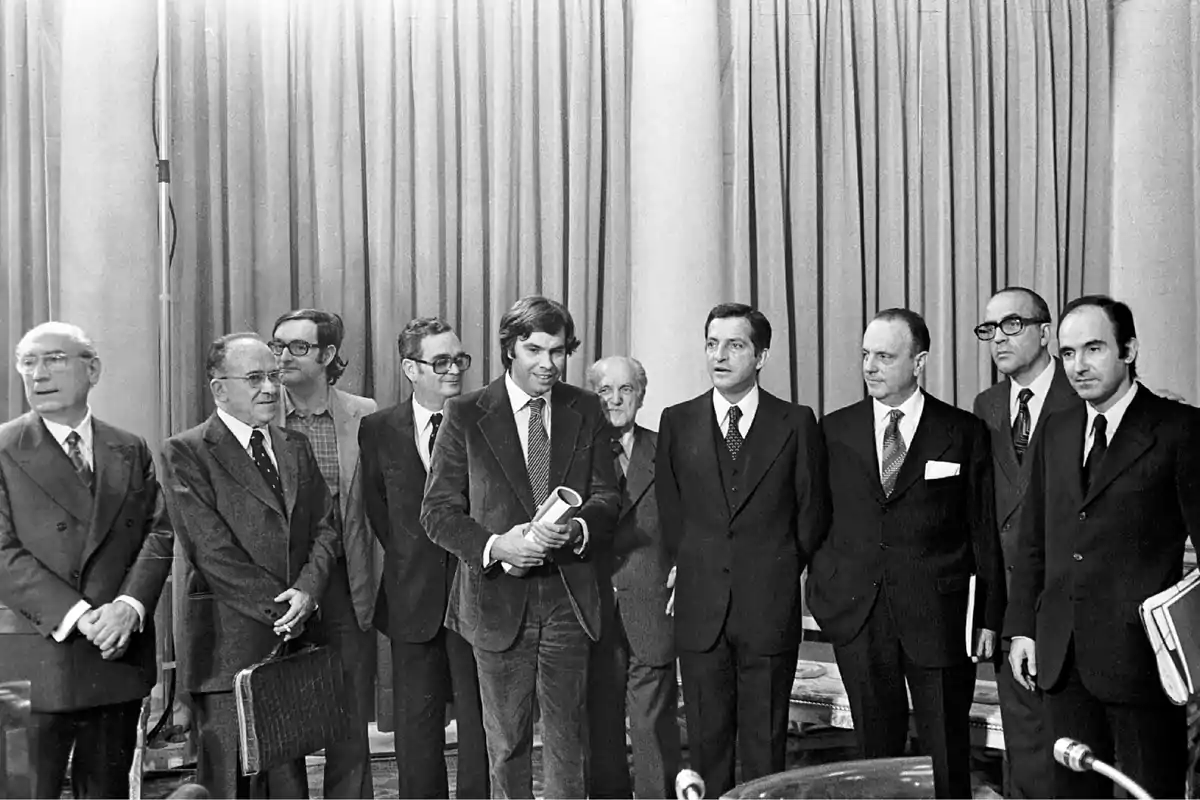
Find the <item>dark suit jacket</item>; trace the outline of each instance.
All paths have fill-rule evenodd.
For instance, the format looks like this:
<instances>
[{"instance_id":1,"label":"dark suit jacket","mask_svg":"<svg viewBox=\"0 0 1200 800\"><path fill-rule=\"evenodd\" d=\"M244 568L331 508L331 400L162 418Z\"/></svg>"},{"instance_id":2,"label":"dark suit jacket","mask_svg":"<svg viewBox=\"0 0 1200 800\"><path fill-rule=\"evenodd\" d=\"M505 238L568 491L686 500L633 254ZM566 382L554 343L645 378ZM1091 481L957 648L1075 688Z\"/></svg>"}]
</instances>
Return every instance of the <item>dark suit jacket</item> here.
<instances>
[{"instance_id":1,"label":"dark suit jacket","mask_svg":"<svg viewBox=\"0 0 1200 800\"><path fill-rule=\"evenodd\" d=\"M1153 654L1139 618L1138 603L1181 579L1184 543L1189 535L1194 545L1200 541L1200 410L1159 397L1141 385L1113 437L1090 492L1083 493L1082 462L1087 413L1083 404L1058 412L1045 421L1045 432L1032 451L1033 469L1022 518L1022 530L1004 636L1030 636L1037 642L1039 685L1052 689L1064 673L1068 644L1073 636L1076 662L1085 687L1106 703L1164 701Z\"/></svg>"},{"instance_id":2,"label":"dark suit jacket","mask_svg":"<svg viewBox=\"0 0 1200 800\"><path fill-rule=\"evenodd\" d=\"M93 417L94 497L80 481L70 461L36 414L31 412L0 426L0 635L0 681L23 679L32 680L32 709L43 712L71 711L145 698L156 681L154 610L172 562L173 538L150 452L144 440ZM77 631L61 644L50 638L69 610L82 599L97 607L125 594L142 602L146 613L144 631L134 635L124 656L111 662L102 659L99 650Z\"/></svg>"},{"instance_id":3,"label":"dark suit jacket","mask_svg":"<svg viewBox=\"0 0 1200 800\"><path fill-rule=\"evenodd\" d=\"M385 552L382 600L385 604L385 631L391 638L412 643L427 642L436 636L444 622L450 585L459 561L427 537L419 521L427 474L416 447L413 408L410 400L365 417L360 428L364 500L367 517Z\"/></svg>"},{"instance_id":4,"label":"dark suit jacket","mask_svg":"<svg viewBox=\"0 0 1200 800\"><path fill-rule=\"evenodd\" d=\"M1028 487L1032 459L1027 457L1019 463L1012 442L1011 392L1012 380L1007 379L981 392L974 400L974 413L984 421L990 431L994 481L996 517L1008 582L1011 587L1011 575L1016 557L1021 507ZM1083 404L1070 384L1058 359L1054 359L1054 374L1029 446L1026 451L1028 457L1035 441L1041 436L1044 421L1056 411Z\"/></svg>"},{"instance_id":5,"label":"dark suit jacket","mask_svg":"<svg viewBox=\"0 0 1200 800\"><path fill-rule=\"evenodd\" d=\"M873 401L869 398L829 414L822 422L828 454L833 517L827 536L811 562L807 587L811 612L834 645L848 644L861 630L882 588L887 588L891 611L908 658L922 667L948 667L967 660L965 633L969 577L977 573L976 625L998 631L1002 622L1005 592L999 541L994 520L992 465L987 430L978 418L926 394L923 413L890 497L884 496L876 452ZM933 460L960 464L958 476L925 480L926 462Z\"/></svg>"},{"instance_id":6,"label":"dark suit jacket","mask_svg":"<svg viewBox=\"0 0 1200 800\"><path fill-rule=\"evenodd\" d=\"M191 692L231 691L234 673L266 657L281 639L273 633L273 624L288 608L273 599L288 588L299 588L320 602L331 570L341 552L339 537L329 521L333 501L306 436L272 425L269 430L285 497L282 508L248 454L215 412L206 422L167 440L164 447L168 504L185 557L181 578L185 594L182 629L177 635L182 687ZM317 619L310 619L307 628L316 628Z\"/></svg>"},{"instance_id":7,"label":"dark suit jacket","mask_svg":"<svg viewBox=\"0 0 1200 800\"><path fill-rule=\"evenodd\" d=\"M663 412L658 439L656 481L661 524L667 546L677 565L675 616L676 646L689 651L705 651L714 644L728 617L753 652L766 655L788 652L798 647L801 633L800 576L826 524L827 494L824 471L824 447L812 409L785 402L760 389L759 407L737 460L744 473L740 499L731 507L726 499L713 430L715 417L711 390Z\"/></svg>"},{"instance_id":8,"label":"dark suit jacket","mask_svg":"<svg viewBox=\"0 0 1200 800\"><path fill-rule=\"evenodd\" d=\"M610 546L596 549L595 560L601 591L603 619L608 620L612 614L619 613L631 648L641 662L661 667L674 661L673 620L665 613L670 594L666 584L672 561L664 543L659 523L658 507L654 482L657 433L636 425L621 501L620 513ZM620 474L614 448L613 457L615 470ZM620 447L619 440L614 440L615 449Z\"/></svg>"},{"instance_id":9,"label":"dark suit jacket","mask_svg":"<svg viewBox=\"0 0 1200 800\"><path fill-rule=\"evenodd\" d=\"M430 539L459 558L461 562L447 608L446 625L484 651L503 651L515 641L524 615L530 581L506 574L497 561L484 571L481 558L489 537L531 520L536 509L504 377L482 389L447 401L434 450L420 520ZM597 395L560 382L550 391L551 431L550 488L565 484L585 498L577 516L587 522L591 546L601 545L610 535L620 506L610 447L610 432ZM555 552L555 560L582 627L594 641L600 637L600 601L589 548L580 555L565 547Z\"/></svg>"}]
</instances>

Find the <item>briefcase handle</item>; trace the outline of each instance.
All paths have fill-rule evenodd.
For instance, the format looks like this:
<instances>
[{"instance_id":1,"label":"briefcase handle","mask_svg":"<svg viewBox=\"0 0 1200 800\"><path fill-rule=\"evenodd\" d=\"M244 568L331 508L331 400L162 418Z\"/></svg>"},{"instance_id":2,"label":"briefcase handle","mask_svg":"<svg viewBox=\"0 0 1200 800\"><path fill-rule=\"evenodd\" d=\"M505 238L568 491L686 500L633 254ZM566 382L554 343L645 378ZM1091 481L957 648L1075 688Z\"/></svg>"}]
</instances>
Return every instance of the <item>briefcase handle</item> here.
<instances>
[{"instance_id":1,"label":"briefcase handle","mask_svg":"<svg viewBox=\"0 0 1200 800\"><path fill-rule=\"evenodd\" d=\"M309 641L302 638L288 640L281 640L267 657L267 660L278 660L287 657L318 649L319 646Z\"/></svg>"}]
</instances>

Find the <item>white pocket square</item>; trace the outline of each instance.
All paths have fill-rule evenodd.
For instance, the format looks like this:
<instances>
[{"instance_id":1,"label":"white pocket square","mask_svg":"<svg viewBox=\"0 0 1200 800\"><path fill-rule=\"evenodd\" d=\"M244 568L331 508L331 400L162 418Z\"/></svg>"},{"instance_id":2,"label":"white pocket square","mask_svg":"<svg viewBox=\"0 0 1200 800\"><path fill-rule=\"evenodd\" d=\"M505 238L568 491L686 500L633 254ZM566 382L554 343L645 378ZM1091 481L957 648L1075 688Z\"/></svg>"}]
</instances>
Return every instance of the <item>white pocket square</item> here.
<instances>
[{"instance_id":1,"label":"white pocket square","mask_svg":"<svg viewBox=\"0 0 1200 800\"><path fill-rule=\"evenodd\" d=\"M931 460L926 462L924 476L926 480L934 480L961 475L961 465L954 462L947 462Z\"/></svg>"}]
</instances>

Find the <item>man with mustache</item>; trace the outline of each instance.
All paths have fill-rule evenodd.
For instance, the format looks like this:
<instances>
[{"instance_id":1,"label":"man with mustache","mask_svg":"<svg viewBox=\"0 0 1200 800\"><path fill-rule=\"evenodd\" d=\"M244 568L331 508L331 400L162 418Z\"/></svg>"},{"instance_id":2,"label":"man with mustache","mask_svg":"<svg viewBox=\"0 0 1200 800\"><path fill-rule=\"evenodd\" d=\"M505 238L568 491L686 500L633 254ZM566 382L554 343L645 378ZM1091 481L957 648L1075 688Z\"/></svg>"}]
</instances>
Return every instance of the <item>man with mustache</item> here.
<instances>
[{"instance_id":1,"label":"man with mustache","mask_svg":"<svg viewBox=\"0 0 1200 800\"><path fill-rule=\"evenodd\" d=\"M450 796L445 755L445 706L452 699L457 725L456 793L458 798L478 798L491 796L476 663L470 644L444 624L448 599L459 564L457 558L426 537L419 518L431 453L443 420L446 400L461 395L463 375L472 363L453 328L441 318L423 317L411 320L399 334L398 347L403 373L412 385L412 399L365 417L359 432L367 516L385 551L382 626L391 641L396 759L399 765L397 795L409 798L444 798Z\"/></svg>"},{"instance_id":2,"label":"man with mustache","mask_svg":"<svg viewBox=\"0 0 1200 800\"><path fill-rule=\"evenodd\" d=\"M322 617L332 645L341 658L347 694L354 699L352 733L346 740L328 744L325 754L323 793L326 798L373 798L367 725L374 712L375 642L374 619L382 565L376 555L377 545L366 523L363 511L358 439L360 420L377 409L375 401L335 388L347 365L340 355L345 327L338 313L308 308L286 312L275 321L269 346L277 361L283 385L276 423L308 437L333 501L332 523L340 533L344 555L334 566L322 605Z\"/></svg>"},{"instance_id":3,"label":"man with mustache","mask_svg":"<svg viewBox=\"0 0 1200 800\"><path fill-rule=\"evenodd\" d=\"M483 389L449 400L433 451L421 519L430 539L460 559L445 624L472 644L477 663L494 797L532 797L532 747L534 691L542 714L546 797L585 797L586 692L589 643L600 637L600 601L589 548L609 538L619 510L609 428L597 396L560 382L569 355L578 346L573 319L562 305L539 295L519 299L500 320L500 351L506 373ZM584 500L575 517L562 523L532 521L536 509L559 484L572 489Z\"/></svg>"}]
</instances>

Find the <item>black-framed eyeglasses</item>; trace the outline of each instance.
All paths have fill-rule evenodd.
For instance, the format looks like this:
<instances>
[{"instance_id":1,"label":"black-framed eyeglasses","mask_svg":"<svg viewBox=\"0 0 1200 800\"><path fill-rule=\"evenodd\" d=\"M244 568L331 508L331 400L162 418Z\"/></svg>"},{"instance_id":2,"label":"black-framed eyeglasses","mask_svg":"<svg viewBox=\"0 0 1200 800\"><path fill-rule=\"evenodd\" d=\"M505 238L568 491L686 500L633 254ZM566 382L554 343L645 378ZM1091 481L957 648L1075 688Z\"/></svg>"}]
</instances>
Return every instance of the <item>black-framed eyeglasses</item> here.
<instances>
[{"instance_id":1,"label":"black-framed eyeglasses","mask_svg":"<svg viewBox=\"0 0 1200 800\"><path fill-rule=\"evenodd\" d=\"M1018 315L1008 315L998 322L984 322L974 328L975 335L982 341L990 341L994 338L998 327L1006 336L1014 336L1020 334L1026 325L1042 324L1049 323L1049 319L1033 317L1022 317Z\"/></svg>"},{"instance_id":2,"label":"black-framed eyeglasses","mask_svg":"<svg viewBox=\"0 0 1200 800\"><path fill-rule=\"evenodd\" d=\"M268 380L274 384L281 384L282 370L273 370L268 372L251 372L244 376L235 376L231 375L223 376L218 376L218 379L225 379L244 380L253 388L259 388Z\"/></svg>"},{"instance_id":3,"label":"black-framed eyeglasses","mask_svg":"<svg viewBox=\"0 0 1200 800\"><path fill-rule=\"evenodd\" d=\"M457 367L460 372L464 372L471 366L472 360L471 356L465 353L461 353L454 357L446 356L440 356L430 361L417 358L409 358L409 360L431 366L434 374L447 374L452 365Z\"/></svg>"},{"instance_id":4,"label":"black-framed eyeglasses","mask_svg":"<svg viewBox=\"0 0 1200 800\"><path fill-rule=\"evenodd\" d=\"M314 348L320 348L319 343L311 342L299 339L286 342L276 339L274 339L268 342L268 347L275 356L281 356L286 348L293 356L301 357L308 354Z\"/></svg>"}]
</instances>

